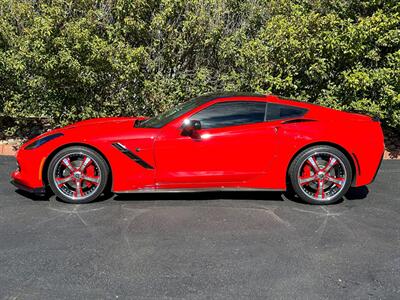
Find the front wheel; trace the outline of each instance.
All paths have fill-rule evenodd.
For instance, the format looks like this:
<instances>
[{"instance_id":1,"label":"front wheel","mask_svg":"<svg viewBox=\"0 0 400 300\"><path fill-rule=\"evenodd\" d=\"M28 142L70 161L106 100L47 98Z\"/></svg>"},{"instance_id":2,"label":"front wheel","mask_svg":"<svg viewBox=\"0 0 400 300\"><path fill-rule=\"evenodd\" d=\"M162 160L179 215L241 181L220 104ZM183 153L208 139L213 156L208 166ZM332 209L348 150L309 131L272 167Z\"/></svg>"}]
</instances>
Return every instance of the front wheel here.
<instances>
[{"instance_id":1,"label":"front wheel","mask_svg":"<svg viewBox=\"0 0 400 300\"><path fill-rule=\"evenodd\" d=\"M52 158L47 171L47 176L50 187L56 196L61 200L65 202L79 204L91 202L98 198L103 192L107 184L109 173L109 169L107 164L101 155L89 148L78 146L71 146L60 151Z\"/></svg>"},{"instance_id":2,"label":"front wheel","mask_svg":"<svg viewBox=\"0 0 400 300\"><path fill-rule=\"evenodd\" d=\"M294 160L289 169L290 182L294 190L299 197L306 202L312 204L330 204L339 201L350 188L352 177L352 169L349 161L343 153L334 147L328 146L315 146L302 151Z\"/></svg>"}]
</instances>

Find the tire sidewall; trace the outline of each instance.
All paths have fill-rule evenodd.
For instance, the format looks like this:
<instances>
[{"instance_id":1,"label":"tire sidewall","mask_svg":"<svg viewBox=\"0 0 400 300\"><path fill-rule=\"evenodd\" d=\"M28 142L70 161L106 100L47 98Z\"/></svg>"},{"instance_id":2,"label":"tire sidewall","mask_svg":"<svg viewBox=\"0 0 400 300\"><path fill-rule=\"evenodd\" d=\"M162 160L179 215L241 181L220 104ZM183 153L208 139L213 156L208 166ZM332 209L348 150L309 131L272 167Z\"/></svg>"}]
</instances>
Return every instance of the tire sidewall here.
<instances>
[{"instance_id":1,"label":"tire sidewall","mask_svg":"<svg viewBox=\"0 0 400 300\"><path fill-rule=\"evenodd\" d=\"M301 199L310 204L332 204L338 202L347 192L351 185L353 176L352 172L352 168L348 159L344 153L337 149L333 147L329 146L313 146L303 151L297 155L295 159L290 166L289 173L291 186L296 193ZM330 200L317 200L310 197L303 191L299 184L297 176L298 172L305 160L311 155L318 152L327 152L332 154L338 157L342 161L344 166L346 170L347 178L344 186L342 190Z\"/></svg>"},{"instance_id":2,"label":"tire sidewall","mask_svg":"<svg viewBox=\"0 0 400 300\"><path fill-rule=\"evenodd\" d=\"M77 204L82 204L91 202L95 200L102 194L104 190L107 185L109 173L109 169L107 164L101 155L95 151L89 148L81 146L73 146L63 149L56 153L54 157L51 160L47 169L47 179L50 187L54 194L56 195L57 199L63 202ZM54 169L58 161L63 157L70 153L80 153L84 155L88 155L95 160L97 164L100 169L101 175L101 180L98 188L93 194L86 198L79 200L74 200L69 198L59 191L54 180Z\"/></svg>"}]
</instances>

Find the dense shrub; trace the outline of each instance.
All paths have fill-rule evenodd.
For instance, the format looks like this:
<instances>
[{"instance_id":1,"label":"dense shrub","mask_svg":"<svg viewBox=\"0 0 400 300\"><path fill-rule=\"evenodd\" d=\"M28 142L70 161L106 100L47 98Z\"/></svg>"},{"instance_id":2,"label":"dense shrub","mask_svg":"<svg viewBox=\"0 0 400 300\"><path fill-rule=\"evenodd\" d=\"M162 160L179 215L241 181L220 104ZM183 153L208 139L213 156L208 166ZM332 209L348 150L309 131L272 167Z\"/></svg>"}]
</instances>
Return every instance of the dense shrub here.
<instances>
[{"instance_id":1,"label":"dense shrub","mask_svg":"<svg viewBox=\"0 0 400 300\"><path fill-rule=\"evenodd\" d=\"M0 0L0 109L3 115L18 118L45 117L52 126L66 124L83 118L117 115L154 114L193 96L219 90L247 91L278 94L342 109L363 109L379 115L388 126L400 130L400 3L396 0L199 0L56 0L52 1L34 0ZM12 135L21 123L14 123L5 133Z\"/></svg>"}]
</instances>

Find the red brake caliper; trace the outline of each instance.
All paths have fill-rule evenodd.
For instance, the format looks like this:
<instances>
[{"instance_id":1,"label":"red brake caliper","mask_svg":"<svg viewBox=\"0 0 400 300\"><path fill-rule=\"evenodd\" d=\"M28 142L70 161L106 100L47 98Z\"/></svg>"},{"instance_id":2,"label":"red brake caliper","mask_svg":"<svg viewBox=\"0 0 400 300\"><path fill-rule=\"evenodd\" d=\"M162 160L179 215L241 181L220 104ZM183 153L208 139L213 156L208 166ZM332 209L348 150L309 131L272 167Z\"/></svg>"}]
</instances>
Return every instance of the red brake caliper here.
<instances>
[{"instance_id":1,"label":"red brake caliper","mask_svg":"<svg viewBox=\"0 0 400 300\"><path fill-rule=\"evenodd\" d=\"M86 175L90 177L96 177L95 174L95 169L93 165L94 164L90 164L90 165L86 167L85 172L84 171L85 175ZM85 181L88 188L90 188L93 184L93 183L87 180Z\"/></svg>"},{"instance_id":2,"label":"red brake caliper","mask_svg":"<svg viewBox=\"0 0 400 300\"><path fill-rule=\"evenodd\" d=\"M305 164L303 168L303 171L301 175L300 179L306 179L310 177L311 177L311 168L309 164ZM313 181L308 181L301 184L302 185L308 185Z\"/></svg>"}]
</instances>

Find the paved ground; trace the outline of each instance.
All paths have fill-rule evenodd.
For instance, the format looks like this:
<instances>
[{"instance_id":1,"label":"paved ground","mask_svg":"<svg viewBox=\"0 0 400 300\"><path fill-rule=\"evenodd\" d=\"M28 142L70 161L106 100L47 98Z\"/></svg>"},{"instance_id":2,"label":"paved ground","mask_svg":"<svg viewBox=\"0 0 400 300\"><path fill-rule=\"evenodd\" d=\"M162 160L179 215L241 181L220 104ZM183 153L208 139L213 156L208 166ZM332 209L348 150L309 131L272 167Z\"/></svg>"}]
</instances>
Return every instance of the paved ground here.
<instances>
[{"instance_id":1,"label":"paved ground","mask_svg":"<svg viewBox=\"0 0 400 300\"><path fill-rule=\"evenodd\" d=\"M17 193L8 182L8 174L14 166L13 158L0 157L0 299L53 299L90 298L127 299L182 298L196 299L211 298L246 299L250 298L267 299L337 299L400 298L400 161L385 161L375 183L368 187L351 191L344 202L336 205L317 207L290 201L279 193L229 193L132 195L125 198L115 198L89 205L68 205L53 200L33 199Z\"/></svg>"}]
</instances>

